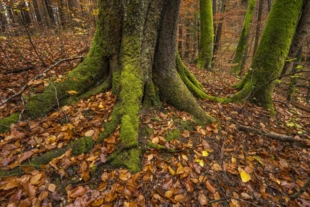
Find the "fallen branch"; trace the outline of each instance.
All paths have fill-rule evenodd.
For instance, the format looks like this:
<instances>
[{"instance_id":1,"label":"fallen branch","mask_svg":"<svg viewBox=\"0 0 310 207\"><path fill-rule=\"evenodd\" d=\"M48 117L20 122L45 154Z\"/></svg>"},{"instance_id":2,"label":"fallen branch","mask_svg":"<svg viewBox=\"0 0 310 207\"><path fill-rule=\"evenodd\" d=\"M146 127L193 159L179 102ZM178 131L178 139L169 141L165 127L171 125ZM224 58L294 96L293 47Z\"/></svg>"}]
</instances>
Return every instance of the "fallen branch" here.
<instances>
[{"instance_id":1,"label":"fallen branch","mask_svg":"<svg viewBox=\"0 0 310 207\"><path fill-rule=\"evenodd\" d=\"M2 73L6 75L8 74L17 73L18 73L34 69L34 66L27 66L29 67L22 68L11 70L7 70L4 72Z\"/></svg>"},{"instance_id":2,"label":"fallen branch","mask_svg":"<svg viewBox=\"0 0 310 207\"><path fill-rule=\"evenodd\" d=\"M303 104L293 101L291 101L292 105L293 105L298 108L302 110L310 113L310 108L306 106L303 105Z\"/></svg>"},{"instance_id":3,"label":"fallen branch","mask_svg":"<svg viewBox=\"0 0 310 207\"><path fill-rule=\"evenodd\" d=\"M299 191L293 195L292 194L291 199L294 199L292 200L296 199L301 195L309 188L310 188L310 178L305 185L299 190L301 191Z\"/></svg>"},{"instance_id":4,"label":"fallen branch","mask_svg":"<svg viewBox=\"0 0 310 207\"><path fill-rule=\"evenodd\" d=\"M63 62L68 61L79 59L80 59L84 58L80 56L80 57L71 58L61 59L56 62L52 65L48 67L41 73L36 76L29 81L29 82L32 81L36 80L44 76L45 72L46 73L56 66ZM28 84L27 84L23 86L19 92L11 96L5 100L0 103L0 107L1 106L14 98L21 95L27 88L28 86Z\"/></svg>"},{"instance_id":5,"label":"fallen branch","mask_svg":"<svg viewBox=\"0 0 310 207\"><path fill-rule=\"evenodd\" d=\"M310 148L310 140L300 140L296 139L292 136L288 136L286 135L280 134L273 132L264 131L249 127L241 125L238 125L237 128L242 131L250 132L264 136L265 136L272 139L278 140L282 142L287 142L292 144L295 146L305 148Z\"/></svg>"}]
</instances>

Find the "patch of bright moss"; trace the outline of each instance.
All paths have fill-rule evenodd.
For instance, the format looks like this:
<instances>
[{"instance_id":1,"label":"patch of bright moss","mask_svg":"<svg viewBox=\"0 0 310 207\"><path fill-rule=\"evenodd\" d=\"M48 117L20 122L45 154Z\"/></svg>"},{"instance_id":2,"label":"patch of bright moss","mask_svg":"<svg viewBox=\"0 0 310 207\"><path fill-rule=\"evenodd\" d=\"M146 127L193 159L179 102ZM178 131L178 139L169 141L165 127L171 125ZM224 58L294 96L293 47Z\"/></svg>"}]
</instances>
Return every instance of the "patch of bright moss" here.
<instances>
[{"instance_id":1,"label":"patch of bright moss","mask_svg":"<svg viewBox=\"0 0 310 207\"><path fill-rule=\"evenodd\" d=\"M18 123L17 122L19 118L19 113L15 113L13 114L8 117L4 118L0 120L0 133L5 133L10 129L10 125L14 123Z\"/></svg>"},{"instance_id":2,"label":"patch of bright moss","mask_svg":"<svg viewBox=\"0 0 310 207\"><path fill-rule=\"evenodd\" d=\"M179 129L173 129L175 130L170 130L165 137L166 140L169 141L176 139L180 137L180 133L181 134Z\"/></svg>"}]
</instances>

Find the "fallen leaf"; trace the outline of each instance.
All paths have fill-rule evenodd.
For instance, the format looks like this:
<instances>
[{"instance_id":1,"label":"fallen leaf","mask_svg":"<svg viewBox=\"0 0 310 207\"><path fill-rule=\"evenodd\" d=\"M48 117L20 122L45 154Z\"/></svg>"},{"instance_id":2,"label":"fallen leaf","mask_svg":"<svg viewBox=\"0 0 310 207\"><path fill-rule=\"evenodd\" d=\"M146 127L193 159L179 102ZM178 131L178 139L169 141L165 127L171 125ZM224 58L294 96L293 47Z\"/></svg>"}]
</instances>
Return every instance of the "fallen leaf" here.
<instances>
[{"instance_id":1,"label":"fallen leaf","mask_svg":"<svg viewBox=\"0 0 310 207\"><path fill-rule=\"evenodd\" d=\"M208 201L205 195L200 193L198 196L198 200L201 206L209 204L208 203Z\"/></svg>"},{"instance_id":2,"label":"fallen leaf","mask_svg":"<svg viewBox=\"0 0 310 207\"><path fill-rule=\"evenodd\" d=\"M166 191L164 195L166 198L171 198L174 192L175 191L170 190L168 191Z\"/></svg>"}]
</instances>

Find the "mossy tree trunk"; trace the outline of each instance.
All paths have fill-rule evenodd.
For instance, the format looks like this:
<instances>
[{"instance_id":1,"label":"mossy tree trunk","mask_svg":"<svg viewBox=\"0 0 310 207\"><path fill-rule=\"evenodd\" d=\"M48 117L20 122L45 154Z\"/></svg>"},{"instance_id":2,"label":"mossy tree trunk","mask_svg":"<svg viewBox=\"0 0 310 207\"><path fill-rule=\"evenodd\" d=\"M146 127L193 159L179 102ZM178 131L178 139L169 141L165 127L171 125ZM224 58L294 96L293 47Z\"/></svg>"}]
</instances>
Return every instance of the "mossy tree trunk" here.
<instances>
[{"instance_id":1,"label":"mossy tree trunk","mask_svg":"<svg viewBox=\"0 0 310 207\"><path fill-rule=\"evenodd\" d=\"M310 33L310 1L306 1L303 7L302 15L298 24L289 52L288 56L282 71L281 75L285 75L286 73L290 73L293 68L294 65L296 65L295 62L298 61L298 56L300 48L305 44L306 40Z\"/></svg>"},{"instance_id":2,"label":"mossy tree trunk","mask_svg":"<svg viewBox=\"0 0 310 207\"><path fill-rule=\"evenodd\" d=\"M189 112L198 121L203 124L215 122L213 118L207 115L199 105L189 89L190 85L195 86L197 91L201 90L201 86L189 72L180 64L181 60L176 58L176 40L177 24L180 0L140 0L136 1L114 0L99 0L99 17L97 27L91 49L84 61L61 82L50 83L40 95L28 98L24 113L24 118L34 118L43 116L56 107L58 103L64 104L74 99L66 92L73 89L78 93L75 98L82 97L111 88L113 93L117 95L117 100L108 123L104 124L105 132L99 136L101 141L116 129L120 123L120 148L112 157L111 162L114 166L124 166L133 171L139 171L140 153L138 143L139 111L142 106L149 107L157 104L162 100L182 110ZM82 140L83 145L85 150L93 145L89 139ZM9 123L9 118L0 120L0 123ZM19 117L15 115L13 120ZM186 78L187 82L182 81Z\"/></svg>"},{"instance_id":3,"label":"mossy tree trunk","mask_svg":"<svg viewBox=\"0 0 310 207\"><path fill-rule=\"evenodd\" d=\"M274 82L281 72L293 38L295 33L296 28L303 6L303 0L292 1L290 0L275 0L272 6L271 11L267 19L266 25L264 30L257 50L249 70L236 88L240 90L231 97L226 100L227 101L234 102L244 100L254 103L268 109L273 113L274 111L272 99L272 94L275 84Z\"/></svg>"},{"instance_id":4,"label":"mossy tree trunk","mask_svg":"<svg viewBox=\"0 0 310 207\"><path fill-rule=\"evenodd\" d=\"M214 46L214 32L213 17L212 4L212 0L200 0L200 42L199 53L197 63L198 67L202 69L212 70L213 44Z\"/></svg>"},{"instance_id":5,"label":"mossy tree trunk","mask_svg":"<svg viewBox=\"0 0 310 207\"><path fill-rule=\"evenodd\" d=\"M254 12L255 10L256 0L248 0L248 4L246 13L243 25L242 30L238 43L236 50L236 53L234 58L233 63L237 65L233 66L231 72L234 73L238 73L242 68L242 63L245 57L245 53L247 46L248 38L250 31L251 24L253 17Z\"/></svg>"}]
</instances>

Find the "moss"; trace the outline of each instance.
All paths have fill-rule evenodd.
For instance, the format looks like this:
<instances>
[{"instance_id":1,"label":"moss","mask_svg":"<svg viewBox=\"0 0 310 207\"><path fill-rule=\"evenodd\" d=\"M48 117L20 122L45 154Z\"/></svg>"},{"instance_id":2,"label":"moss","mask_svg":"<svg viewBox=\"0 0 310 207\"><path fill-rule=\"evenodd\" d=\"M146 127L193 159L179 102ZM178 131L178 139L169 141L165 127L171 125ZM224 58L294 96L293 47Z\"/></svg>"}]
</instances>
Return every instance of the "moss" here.
<instances>
[{"instance_id":1,"label":"moss","mask_svg":"<svg viewBox=\"0 0 310 207\"><path fill-rule=\"evenodd\" d=\"M18 122L19 118L19 113L15 113L13 114L8 117L6 117L0 120L0 133L5 133L10 129L10 125Z\"/></svg>"},{"instance_id":2,"label":"moss","mask_svg":"<svg viewBox=\"0 0 310 207\"><path fill-rule=\"evenodd\" d=\"M175 129L173 130L169 130L168 134L165 136L165 138L168 142L169 141L176 139L180 137L180 133L181 134L179 129Z\"/></svg>"},{"instance_id":3,"label":"moss","mask_svg":"<svg viewBox=\"0 0 310 207\"><path fill-rule=\"evenodd\" d=\"M214 36L213 14L212 9L212 0L200 0L200 24L201 28L200 43L201 43L200 48L198 60L198 64L197 64L199 68L211 70L213 52Z\"/></svg>"},{"instance_id":4,"label":"moss","mask_svg":"<svg viewBox=\"0 0 310 207\"><path fill-rule=\"evenodd\" d=\"M133 148L125 151L123 151L114 157L113 158L112 162L111 160L111 165L115 167L125 167L131 172L135 173L140 171L140 160L141 150L138 148Z\"/></svg>"},{"instance_id":5,"label":"moss","mask_svg":"<svg viewBox=\"0 0 310 207\"><path fill-rule=\"evenodd\" d=\"M242 81L243 89L231 98L234 101L242 99L252 102L269 110L274 114L274 110L272 100L272 93L275 85L274 81L280 74L290 47L297 25L303 4L303 1L275 0L272 6L272 8L267 20L266 25L259 43L259 45L250 67L251 69Z\"/></svg>"},{"instance_id":6,"label":"moss","mask_svg":"<svg viewBox=\"0 0 310 207\"><path fill-rule=\"evenodd\" d=\"M72 142L67 146L72 149L72 155L76 156L77 155L88 152L88 151L92 149L95 144L94 139L93 141L92 137L82 137Z\"/></svg>"},{"instance_id":7,"label":"moss","mask_svg":"<svg viewBox=\"0 0 310 207\"><path fill-rule=\"evenodd\" d=\"M233 62L233 63L237 64L232 68L232 72L235 73L239 72L241 70L242 62L245 57L244 56L246 48L248 38L250 30L251 24L253 17L254 12L255 10L256 0L248 0L248 5L244 21L242 30L241 35L239 39L237 47L235 56Z\"/></svg>"},{"instance_id":8,"label":"moss","mask_svg":"<svg viewBox=\"0 0 310 207\"><path fill-rule=\"evenodd\" d=\"M30 161L30 165L37 166L45 165L47 164L53 159L60 156L66 152L68 148L66 147L64 148L58 149L47 152L44 154L34 158Z\"/></svg>"}]
</instances>

